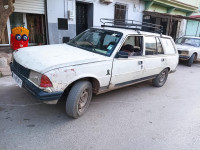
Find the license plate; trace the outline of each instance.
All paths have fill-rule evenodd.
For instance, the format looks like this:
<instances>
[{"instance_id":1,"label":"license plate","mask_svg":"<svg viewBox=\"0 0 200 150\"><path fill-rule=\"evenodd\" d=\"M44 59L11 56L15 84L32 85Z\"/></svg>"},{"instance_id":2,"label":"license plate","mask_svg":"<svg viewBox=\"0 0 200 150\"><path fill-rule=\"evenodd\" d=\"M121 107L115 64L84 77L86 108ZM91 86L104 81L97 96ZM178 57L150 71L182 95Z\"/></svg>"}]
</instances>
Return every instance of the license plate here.
<instances>
[{"instance_id":1,"label":"license plate","mask_svg":"<svg viewBox=\"0 0 200 150\"><path fill-rule=\"evenodd\" d=\"M17 84L21 89L22 86L22 81L13 71L12 74L13 78Z\"/></svg>"}]
</instances>

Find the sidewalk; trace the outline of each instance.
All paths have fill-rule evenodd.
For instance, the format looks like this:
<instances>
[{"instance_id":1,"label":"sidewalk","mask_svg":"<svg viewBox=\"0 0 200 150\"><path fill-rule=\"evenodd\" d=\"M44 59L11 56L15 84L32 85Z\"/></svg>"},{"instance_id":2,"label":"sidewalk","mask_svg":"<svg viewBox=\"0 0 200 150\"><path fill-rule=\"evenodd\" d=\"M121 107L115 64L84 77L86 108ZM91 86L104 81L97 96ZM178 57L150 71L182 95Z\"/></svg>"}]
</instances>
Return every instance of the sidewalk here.
<instances>
[{"instance_id":1,"label":"sidewalk","mask_svg":"<svg viewBox=\"0 0 200 150\"><path fill-rule=\"evenodd\" d=\"M8 76L12 74L11 73L9 65L11 61L12 57L12 50L8 47L1 47L0 50L0 77L4 76Z\"/></svg>"}]
</instances>

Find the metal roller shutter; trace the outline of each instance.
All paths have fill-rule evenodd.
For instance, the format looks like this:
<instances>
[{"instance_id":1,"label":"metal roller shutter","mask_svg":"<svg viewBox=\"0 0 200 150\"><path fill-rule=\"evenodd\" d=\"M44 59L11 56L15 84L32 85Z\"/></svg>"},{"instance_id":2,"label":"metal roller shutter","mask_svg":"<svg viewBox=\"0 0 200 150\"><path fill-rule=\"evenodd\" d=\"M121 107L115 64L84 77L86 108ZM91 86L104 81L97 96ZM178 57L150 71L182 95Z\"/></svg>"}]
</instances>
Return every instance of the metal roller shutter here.
<instances>
[{"instance_id":1,"label":"metal roller shutter","mask_svg":"<svg viewBox=\"0 0 200 150\"><path fill-rule=\"evenodd\" d=\"M44 14L45 12L45 5L44 0L15 0L15 5L14 3L15 8L15 12L29 13L38 14Z\"/></svg>"}]
</instances>

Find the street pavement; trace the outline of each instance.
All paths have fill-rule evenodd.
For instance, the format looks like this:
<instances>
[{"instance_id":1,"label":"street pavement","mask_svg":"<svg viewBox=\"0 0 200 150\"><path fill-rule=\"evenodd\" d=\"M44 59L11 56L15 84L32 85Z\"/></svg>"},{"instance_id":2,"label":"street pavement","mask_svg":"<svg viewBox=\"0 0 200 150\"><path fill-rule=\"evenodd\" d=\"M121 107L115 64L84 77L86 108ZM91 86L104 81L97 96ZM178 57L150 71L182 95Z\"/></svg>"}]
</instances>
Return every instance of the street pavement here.
<instances>
[{"instance_id":1,"label":"street pavement","mask_svg":"<svg viewBox=\"0 0 200 150\"><path fill-rule=\"evenodd\" d=\"M179 65L176 72L169 75L168 79L165 85L160 88L156 88L151 85L151 81L149 81L131 86L93 97L91 104L87 112L80 119L72 119L66 116L64 104L52 105L44 104L37 100L29 93L25 90L18 87L10 76L6 77L0 78L0 150L200 150L200 63L195 63L192 67L188 67L183 64Z\"/></svg>"}]
</instances>

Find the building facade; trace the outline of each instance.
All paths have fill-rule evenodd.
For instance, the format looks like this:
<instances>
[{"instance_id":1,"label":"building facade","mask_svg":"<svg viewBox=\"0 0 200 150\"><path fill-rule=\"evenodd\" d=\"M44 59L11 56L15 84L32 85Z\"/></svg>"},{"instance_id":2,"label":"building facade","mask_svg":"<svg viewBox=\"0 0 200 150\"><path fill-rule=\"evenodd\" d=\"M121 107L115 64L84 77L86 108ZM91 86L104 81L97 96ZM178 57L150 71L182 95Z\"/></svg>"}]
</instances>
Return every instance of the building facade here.
<instances>
[{"instance_id":1,"label":"building facade","mask_svg":"<svg viewBox=\"0 0 200 150\"><path fill-rule=\"evenodd\" d=\"M170 35L175 39L186 34L194 34L199 36L200 32L199 22L197 18L190 18L189 16L195 13L198 13L198 9L200 5L200 0L126 0L57 0L59 1L51 0L15 0L15 10L9 18L7 22L7 26L4 35L4 39L0 43L0 73L2 69L7 67L11 59L12 50L10 48L10 36L12 28L19 26L23 26L29 29L30 32L29 37L29 46L45 44L56 44L65 43L83 31L91 27L100 26L101 24L100 19L105 18L125 20L126 19L162 25L163 27L163 34ZM194 24L198 31L193 28Z\"/></svg>"},{"instance_id":2,"label":"building facade","mask_svg":"<svg viewBox=\"0 0 200 150\"><path fill-rule=\"evenodd\" d=\"M122 1L122 0L86 0L64 0L56 2L56 5L54 0L47 0L48 27L49 35L49 43L52 44L59 43L63 43L67 39L72 38L86 29L93 26L101 26L100 18L123 19L130 19L140 21L142 21L144 6L144 2L139 0L126 0ZM65 24L66 26L62 28L59 27L60 24Z\"/></svg>"},{"instance_id":3,"label":"building facade","mask_svg":"<svg viewBox=\"0 0 200 150\"><path fill-rule=\"evenodd\" d=\"M169 35L173 37L174 41L177 38L182 36L186 34L187 22L192 18L188 17L197 12L200 5L200 1L198 0L190 0L192 1L184 0L169 0L165 1L161 0L144 0L145 4L145 8L144 12L143 21L147 22L152 23L158 24L163 26L163 34Z\"/></svg>"}]
</instances>

